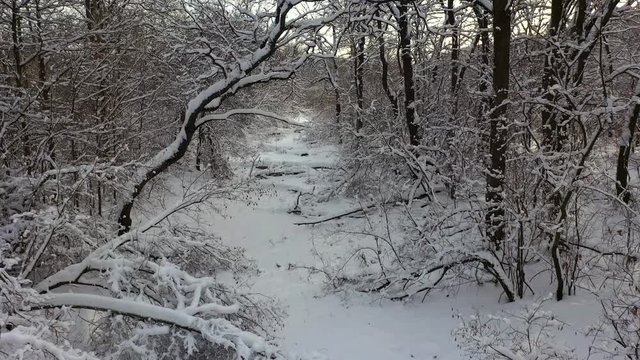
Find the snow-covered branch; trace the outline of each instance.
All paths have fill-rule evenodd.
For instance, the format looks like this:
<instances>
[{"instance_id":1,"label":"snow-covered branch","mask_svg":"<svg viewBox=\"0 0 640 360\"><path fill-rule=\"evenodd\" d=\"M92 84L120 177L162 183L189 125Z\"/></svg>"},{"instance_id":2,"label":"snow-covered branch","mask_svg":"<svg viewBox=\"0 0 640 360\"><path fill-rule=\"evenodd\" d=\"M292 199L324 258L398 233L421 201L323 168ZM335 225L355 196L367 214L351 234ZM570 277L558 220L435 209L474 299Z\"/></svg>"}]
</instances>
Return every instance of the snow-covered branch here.
<instances>
[{"instance_id":1,"label":"snow-covered branch","mask_svg":"<svg viewBox=\"0 0 640 360\"><path fill-rule=\"evenodd\" d=\"M40 352L52 356L58 360L98 360L99 358L90 353L85 352L45 340L40 333L34 333L29 329L19 326L7 332L3 332L0 337L0 352L7 352L8 349L14 353L18 354L31 353L30 356L34 356L34 352Z\"/></svg>"},{"instance_id":2,"label":"snow-covered branch","mask_svg":"<svg viewBox=\"0 0 640 360\"><path fill-rule=\"evenodd\" d=\"M264 110L256 109L234 109L221 114L212 114L203 116L198 119L197 126L199 127L209 122L216 121L220 121L229 120L231 117L239 115L253 115L265 117L277 120L284 123L288 125L298 126L302 126L302 125L292 122L285 117L279 114Z\"/></svg>"},{"instance_id":3,"label":"snow-covered branch","mask_svg":"<svg viewBox=\"0 0 640 360\"><path fill-rule=\"evenodd\" d=\"M193 309L177 310L132 300L113 298L99 295L87 294L63 293L61 294L49 294L43 297L42 301L36 305L43 308L64 306L105 311L131 316L142 319L147 319L175 326L199 333L210 342L235 349L241 358L250 358L255 355L270 350L265 340L254 334L241 330L227 320L219 318L206 319L195 315L208 312L212 307L197 311Z\"/></svg>"},{"instance_id":4,"label":"snow-covered branch","mask_svg":"<svg viewBox=\"0 0 640 360\"><path fill-rule=\"evenodd\" d=\"M170 216L186 208L203 201L212 194L204 190L203 192L197 192L186 199L182 199L153 217L130 232L119 236L107 242L94 250L84 258L81 262L66 266L65 268L47 277L33 287L40 292L44 292L62 285L75 282L87 271L96 260L104 259L124 245L130 242L139 240L144 237L152 240L158 238L152 235L147 236L143 235L162 222Z\"/></svg>"}]
</instances>

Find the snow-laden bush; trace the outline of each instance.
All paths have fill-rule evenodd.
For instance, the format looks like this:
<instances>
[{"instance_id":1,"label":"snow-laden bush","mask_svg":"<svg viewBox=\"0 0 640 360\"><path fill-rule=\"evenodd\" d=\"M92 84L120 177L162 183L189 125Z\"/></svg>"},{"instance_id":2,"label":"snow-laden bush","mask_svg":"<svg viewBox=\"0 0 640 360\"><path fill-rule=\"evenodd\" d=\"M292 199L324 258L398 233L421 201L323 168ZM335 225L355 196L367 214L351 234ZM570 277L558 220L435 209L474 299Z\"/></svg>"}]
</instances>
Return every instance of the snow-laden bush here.
<instances>
[{"instance_id":1,"label":"snow-laden bush","mask_svg":"<svg viewBox=\"0 0 640 360\"><path fill-rule=\"evenodd\" d=\"M460 328L453 333L460 347L473 359L486 360L568 360L577 359L574 349L562 343L558 336L558 332L564 328L565 324L557 319L553 313L544 309L544 300L524 306L518 313L505 313L498 315L482 315L478 313L464 320Z\"/></svg>"},{"instance_id":2,"label":"snow-laden bush","mask_svg":"<svg viewBox=\"0 0 640 360\"><path fill-rule=\"evenodd\" d=\"M3 202L3 213L10 214L0 225L0 350L7 359L139 359L257 358L277 356L277 349L266 340L277 317L271 304L243 294L231 284L217 279L224 271L238 276L250 267L241 250L224 246L217 238L195 229L170 224L166 218L215 198L232 196L234 188L211 182L198 186L194 184L172 205L155 213L128 233L113 238L113 226L95 217L80 216L73 207L56 206L71 198L75 193L60 191L64 186L57 185L56 199L50 200L46 190L34 191L31 181L4 178L0 186L4 198L14 200ZM19 205L27 202L29 206L22 209Z\"/></svg>"},{"instance_id":3,"label":"snow-laden bush","mask_svg":"<svg viewBox=\"0 0 640 360\"><path fill-rule=\"evenodd\" d=\"M607 287L603 288L599 296L602 313L600 317L601 321L593 325L590 330L591 334L599 340L594 347L596 353L608 359L615 359L622 358L635 360L640 359L640 270L636 258L627 258L624 262L609 264L614 271L616 275L607 281Z\"/></svg>"}]
</instances>

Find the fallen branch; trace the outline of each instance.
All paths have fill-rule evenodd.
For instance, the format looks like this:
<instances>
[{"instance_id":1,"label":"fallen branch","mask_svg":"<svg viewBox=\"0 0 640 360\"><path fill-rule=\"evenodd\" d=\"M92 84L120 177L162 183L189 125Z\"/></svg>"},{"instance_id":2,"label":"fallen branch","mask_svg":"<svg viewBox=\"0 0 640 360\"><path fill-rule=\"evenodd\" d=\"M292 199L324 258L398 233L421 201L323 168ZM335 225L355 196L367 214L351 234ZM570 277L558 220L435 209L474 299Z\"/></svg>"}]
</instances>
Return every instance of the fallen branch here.
<instances>
[{"instance_id":1,"label":"fallen branch","mask_svg":"<svg viewBox=\"0 0 640 360\"><path fill-rule=\"evenodd\" d=\"M294 176L297 175L304 173L303 171L289 171L291 172L283 171L274 171L276 172L271 172L259 174L256 175L256 178L265 179L268 177Z\"/></svg>"},{"instance_id":2,"label":"fallen branch","mask_svg":"<svg viewBox=\"0 0 640 360\"><path fill-rule=\"evenodd\" d=\"M391 297L390 300L402 300L423 292L427 295L432 290L443 280L448 271L458 266L471 263L478 263L482 265L487 273L493 276L496 281L502 288L509 302L513 302L515 299L514 293L509 284L508 278L502 269L495 262L491 260L484 254L480 253L467 255L463 258L442 263L435 265L420 273L412 273L413 279L409 278L402 279L408 282L414 280L419 281L423 276L428 275L437 271L441 271L440 275L433 283L420 288L414 291ZM364 290L363 292L379 292L393 284L389 279L385 279L382 285L369 289Z\"/></svg>"},{"instance_id":3,"label":"fallen branch","mask_svg":"<svg viewBox=\"0 0 640 360\"><path fill-rule=\"evenodd\" d=\"M296 203L293 209L288 211L289 214L294 214L298 215L301 214L300 203L299 205L300 199L303 195L313 195L315 191L315 186L314 186L311 192L305 192L307 193L302 192L298 192L298 197L297 195Z\"/></svg>"},{"instance_id":4,"label":"fallen branch","mask_svg":"<svg viewBox=\"0 0 640 360\"><path fill-rule=\"evenodd\" d=\"M637 258L636 256L628 253L617 251L607 251L598 249L594 247L582 244L567 241L566 243L580 248L586 249L599 254L603 256L618 256L629 257L630 260L636 260Z\"/></svg>"},{"instance_id":5,"label":"fallen branch","mask_svg":"<svg viewBox=\"0 0 640 360\"><path fill-rule=\"evenodd\" d=\"M314 221L294 223L294 225L314 225L326 222L333 220L339 219L343 217L351 215L368 210L376 206L378 204L373 204L363 207L343 213L326 218Z\"/></svg>"},{"instance_id":6,"label":"fallen branch","mask_svg":"<svg viewBox=\"0 0 640 360\"><path fill-rule=\"evenodd\" d=\"M295 225L314 225L342 218L343 217L363 212L377 206L380 204L374 203L357 209L351 210L347 212L332 216L322 219L314 221L293 223ZM390 201L381 205L386 205L391 204L398 205L397 201ZM425 197L424 195L418 195L412 199L421 199Z\"/></svg>"}]
</instances>

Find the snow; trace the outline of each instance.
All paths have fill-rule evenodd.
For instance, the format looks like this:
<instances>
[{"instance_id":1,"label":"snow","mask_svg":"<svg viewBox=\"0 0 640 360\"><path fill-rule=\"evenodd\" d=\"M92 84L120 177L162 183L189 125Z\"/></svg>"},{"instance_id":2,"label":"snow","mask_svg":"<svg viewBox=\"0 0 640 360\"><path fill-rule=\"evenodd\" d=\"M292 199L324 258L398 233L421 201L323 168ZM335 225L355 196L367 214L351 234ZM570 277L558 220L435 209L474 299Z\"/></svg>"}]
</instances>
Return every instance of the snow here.
<instances>
[{"instance_id":1,"label":"snow","mask_svg":"<svg viewBox=\"0 0 640 360\"><path fill-rule=\"evenodd\" d=\"M323 264L314 255L314 243L320 253L340 249L325 249L332 246L323 240L314 228L294 225L305 218L287 213L295 203L297 194L288 190L308 192L329 185L317 180L322 174L312 168L322 166L330 168L335 166L336 154L332 146L313 146L303 141L303 135L292 130L284 130L284 136L263 145L259 164L279 169L306 169L305 173L293 176L272 177L258 181L275 189L252 206L239 201L226 204L226 216L214 216L200 223L210 224L211 230L219 234L228 244L245 248L249 257L256 260L260 273L253 281L252 291L278 299L288 313L283 331L278 335L286 349L294 354L313 355L329 359L393 359L458 358L459 353L451 342L449 331L459 323L451 315L451 304L445 299L437 304L405 304L381 300L374 296L362 294L327 294L324 287L324 275L309 275L308 270L291 268L295 266L313 266L321 268ZM316 211L332 211L336 213L353 206L346 200L333 203L318 204ZM447 330L434 332L433 325L448 323Z\"/></svg>"},{"instance_id":2,"label":"snow","mask_svg":"<svg viewBox=\"0 0 640 360\"><path fill-rule=\"evenodd\" d=\"M336 168L337 152L334 146L312 143L305 139L304 131L298 127L273 130L281 133L266 139L253 139L259 150L259 156L251 175L257 179L260 195L250 201L230 200L215 204L216 209L201 209L189 218L205 230L219 235L227 245L243 247L259 270L249 281L250 291L276 299L287 313L283 327L275 334L283 349L292 355L316 359L356 360L433 359L457 360L466 357L454 341L452 334L461 324L461 316L506 312L513 313L534 299L507 304L500 300L500 288L493 285L462 285L455 289L431 293L423 300L419 298L404 302L387 300L378 295L361 293L352 290L334 291L328 284L328 277L321 270L341 267L354 248L371 245L371 239L345 232L339 233L336 229L357 228L364 218L346 218L313 226L300 226L295 223L321 219L360 207L360 201L343 197L335 197L323 202L300 201L302 214L291 213L299 193L321 194L332 187L327 169ZM598 317L584 317L584 313L597 314L599 310L596 302L571 297L562 303L549 302L548 306L560 315L559 320L576 326L564 329L569 343L585 353L590 339L578 334ZM252 166L235 164L236 176L246 179ZM266 176L275 170L287 173L281 176ZM346 274L356 269L344 269ZM482 256L492 262L491 256ZM303 118L295 121L306 123Z\"/></svg>"}]
</instances>

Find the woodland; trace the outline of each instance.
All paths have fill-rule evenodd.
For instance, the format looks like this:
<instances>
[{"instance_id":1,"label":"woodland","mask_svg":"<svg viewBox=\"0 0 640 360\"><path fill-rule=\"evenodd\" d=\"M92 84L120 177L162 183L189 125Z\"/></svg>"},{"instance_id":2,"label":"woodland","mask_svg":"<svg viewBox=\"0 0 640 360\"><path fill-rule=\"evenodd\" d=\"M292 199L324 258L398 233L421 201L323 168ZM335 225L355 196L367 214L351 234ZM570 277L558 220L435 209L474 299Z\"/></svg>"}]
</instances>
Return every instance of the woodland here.
<instances>
[{"instance_id":1,"label":"woodland","mask_svg":"<svg viewBox=\"0 0 640 360\"><path fill-rule=\"evenodd\" d=\"M411 359L640 359L640 159L637 154L640 98L640 3L631 0L0 0L0 359ZM484 304L499 311L493 315L480 311L455 315L456 328L445 331L457 355L418 354L368 355L358 350L309 355L291 352L281 331L297 313L278 305L292 284L291 273L321 290L308 298L336 296L380 303L380 313L393 314L396 305L427 309L437 297L444 305L462 298L470 309ZM272 265L263 234L276 231L293 238ZM412 320L427 328L418 343L443 330L428 318ZM260 273L282 282L252 289L247 280ZM274 223L247 212L262 205L266 213L281 213L282 224ZM589 304L589 311L571 311L574 301ZM316 242L340 238L324 252ZM327 333L340 330L329 321L319 329ZM329 349L353 342L347 335ZM571 327L572 320L586 323L582 328ZM247 230L247 240L234 238Z\"/></svg>"}]
</instances>

